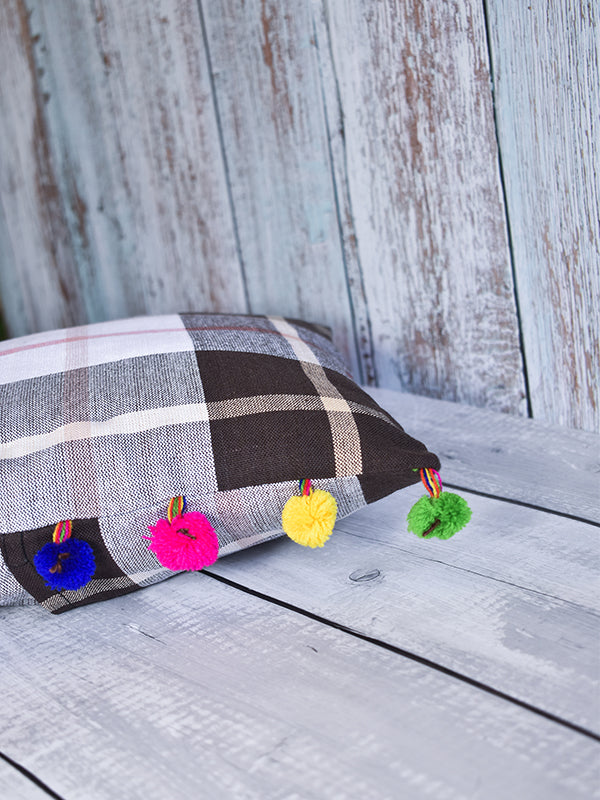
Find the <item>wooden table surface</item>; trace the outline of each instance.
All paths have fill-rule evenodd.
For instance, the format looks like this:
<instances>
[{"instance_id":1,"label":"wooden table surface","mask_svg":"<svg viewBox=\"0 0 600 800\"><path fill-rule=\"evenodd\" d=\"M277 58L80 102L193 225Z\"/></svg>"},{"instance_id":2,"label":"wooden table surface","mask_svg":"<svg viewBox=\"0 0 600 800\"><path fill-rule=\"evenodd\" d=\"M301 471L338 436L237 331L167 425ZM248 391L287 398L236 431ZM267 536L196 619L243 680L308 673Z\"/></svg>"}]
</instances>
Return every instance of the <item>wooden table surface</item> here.
<instances>
[{"instance_id":1,"label":"wooden table surface","mask_svg":"<svg viewBox=\"0 0 600 800\"><path fill-rule=\"evenodd\" d=\"M381 390L369 390L383 406L441 457L446 487L460 491L474 509L471 525L449 541L423 541L405 531L406 512L422 492L418 486L399 492L339 522L325 549L311 552L284 538L223 559L201 573L185 574L128 596L54 616L37 606L0 610L0 796L9 800L59 798L66 800L220 798L299 800L399 798L544 800L600 797L600 674L598 573L600 528L598 465L600 437L450 403Z\"/></svg>"}]
</instances>

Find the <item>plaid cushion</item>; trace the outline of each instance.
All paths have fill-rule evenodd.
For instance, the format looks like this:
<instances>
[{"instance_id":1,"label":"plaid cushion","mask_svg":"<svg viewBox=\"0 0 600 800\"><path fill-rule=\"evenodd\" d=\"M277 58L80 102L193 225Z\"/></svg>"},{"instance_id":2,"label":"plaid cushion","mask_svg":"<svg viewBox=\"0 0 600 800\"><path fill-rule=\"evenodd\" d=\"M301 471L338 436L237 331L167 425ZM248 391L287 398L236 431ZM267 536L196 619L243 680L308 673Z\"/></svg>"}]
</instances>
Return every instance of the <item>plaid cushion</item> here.
<instances>
[{"instance_id":1,"label":"plaid cushion","mask_svg":"<svg viewBox=\"0 0 600 800\"><path fill-rule=\"evenodd\" d=\"M143 537L159 518L164 518L170 497L185 495L190 510L203 512L216 531L221 556L281 535L281 512L287 500L298 491L298 481L304 478L335 495L339 518L419 479L415 469L440 466L437 457L412 438L352 380L325 327L277 317L185 314L114 321L33 335L0 343L0 553L0 605L38 602L54 612L133 591L173 574L161 565ZM91 544L97 566L92 580L77 591L49 589L32 564L34 554L51 539L56 523L73 519L73 534Z\"/></svg>"}]
</instances>

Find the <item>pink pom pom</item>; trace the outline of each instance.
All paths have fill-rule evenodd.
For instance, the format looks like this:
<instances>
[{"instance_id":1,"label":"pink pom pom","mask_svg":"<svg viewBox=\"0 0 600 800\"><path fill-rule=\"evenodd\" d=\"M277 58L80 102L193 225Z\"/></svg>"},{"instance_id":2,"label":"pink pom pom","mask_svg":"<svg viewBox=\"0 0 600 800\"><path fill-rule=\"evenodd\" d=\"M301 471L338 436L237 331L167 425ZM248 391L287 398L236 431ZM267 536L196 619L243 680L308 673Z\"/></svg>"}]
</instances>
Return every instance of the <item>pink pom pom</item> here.
<instances>
[{"instance_id":1,"label":"pink pom pom","mask_svg":"<svg viewBox=\"0 0 600 800\"><path fill-rule=\"evenodd\" d=\"M160 518L155 526L148 526L152 534L150 548L156 555L162 565L174 571L196 571L215 562L218 556L218 540L215 532L209 521L203 514L196 512L190 512L173 518L172 522Z\"/></svg>"}]
</instances>

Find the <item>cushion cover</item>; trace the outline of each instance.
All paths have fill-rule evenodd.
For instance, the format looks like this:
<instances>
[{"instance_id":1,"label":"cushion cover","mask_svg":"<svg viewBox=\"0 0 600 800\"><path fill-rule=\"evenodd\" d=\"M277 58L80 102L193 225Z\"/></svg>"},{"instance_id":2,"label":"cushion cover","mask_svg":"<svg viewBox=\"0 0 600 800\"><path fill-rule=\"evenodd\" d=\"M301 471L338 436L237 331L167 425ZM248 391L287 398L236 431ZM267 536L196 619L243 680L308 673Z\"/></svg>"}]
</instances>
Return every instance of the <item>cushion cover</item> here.
<instances>
[{"instance_id":1,"label":"cushion cover","mask_svg":"<svg viewBox=\"0 0 600 800\"><path fill-rule=\"evenodd\" d=\"M100 323L28 336L0 343L0 604L22 604L37 601L53 612L130 592L173 575L148 547L148 529L166 516L170 498L185 496L188 511L204 513L218 536L219 557L281 535L281 514L286 501L298 491L298 481L309 478L314 488L330 491L338 503L338 519L400 488L419 481L419 468L439 468L438 458L410 436L353 381L326 328L301 321L274 317L186 313ZM33 557L52 537L56 524L71 519L73 535L92 546L96 567L92 579L77 590L52 590L34 567Z\"/></svg>"}]
</instances>

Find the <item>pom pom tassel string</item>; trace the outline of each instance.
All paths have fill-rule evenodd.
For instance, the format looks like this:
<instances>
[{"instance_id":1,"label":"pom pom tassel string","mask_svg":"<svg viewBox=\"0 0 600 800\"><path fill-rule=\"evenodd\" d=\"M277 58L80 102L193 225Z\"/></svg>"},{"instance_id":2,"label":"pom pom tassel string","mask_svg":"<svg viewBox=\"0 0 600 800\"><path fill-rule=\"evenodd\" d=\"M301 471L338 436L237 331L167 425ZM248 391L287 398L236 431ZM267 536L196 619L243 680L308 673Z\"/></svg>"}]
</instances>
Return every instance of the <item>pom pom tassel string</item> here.
<instances>
[{"instance_id":1,"label":"pom pom tassel string","mask_svg":"<svg viewBox=\"0 0 600 800\"><path fill-rule=\"evenodd\" d=\"M433 538L448 539L464 527L469 521L471 517L471 509L463 498L456 494L443 491L441 479L438 472L432 469L420 469L420 476L429 496L422 497L413 506L409 512L407 519L408 523L408 530L423 538Z\"/></svg>"},{"instance_id":2,"label":"pom pom tassel string","mask_svg":"<svg viewBox=\"0 0 600 800\"><path fill-rule=\"evenodd\" d=\"M328 492L321 490L312 490L310 479L304 479L299 482L300 496L291 496L284 506L282 514L282 526L285 533L296 543L313 548L322 547L331 535L337 515L337 504L335 498Z\"/></svg>"}]
</instances>

